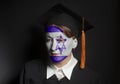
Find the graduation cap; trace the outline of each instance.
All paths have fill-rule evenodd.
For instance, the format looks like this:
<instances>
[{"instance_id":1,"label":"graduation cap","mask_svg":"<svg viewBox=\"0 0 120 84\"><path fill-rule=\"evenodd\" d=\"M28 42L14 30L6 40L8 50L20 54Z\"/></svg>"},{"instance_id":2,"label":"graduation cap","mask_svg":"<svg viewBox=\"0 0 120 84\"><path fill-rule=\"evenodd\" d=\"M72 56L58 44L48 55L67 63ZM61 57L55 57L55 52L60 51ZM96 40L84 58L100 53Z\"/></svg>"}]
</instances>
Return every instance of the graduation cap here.
<instances>
[{"instance_id":1,"label":"graduation cap","mask_svg":"<svg viewBox=\"0 0 120 84\"><path fill-rule=\"evenodd\" d=\"M53 24L58 25L62 25L67 27L71 29L70 30L74 33L74 35L77 37L81 36L81 62L80 66L82 70L83 69L85 68L85 58L86 60L85 55L85 49L86 51L85 46L85 32L90 29L94 27L92 25L87 22L89 21L87 21L83 18L66 7L61 4L56 4L40 17L40 21L39 22L43 25L45 26Z\"/></svg>"}]
</instances>

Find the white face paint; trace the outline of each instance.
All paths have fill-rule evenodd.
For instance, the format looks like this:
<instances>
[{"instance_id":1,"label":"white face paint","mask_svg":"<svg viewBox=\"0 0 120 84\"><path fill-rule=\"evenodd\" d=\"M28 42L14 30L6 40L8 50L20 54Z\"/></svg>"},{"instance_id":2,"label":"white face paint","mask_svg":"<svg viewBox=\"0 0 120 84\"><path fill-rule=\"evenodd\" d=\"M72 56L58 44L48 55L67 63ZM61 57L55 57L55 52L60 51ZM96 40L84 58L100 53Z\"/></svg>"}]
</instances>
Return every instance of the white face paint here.
<instances>
[{"instance_id":1,"label":"white face paint","mask_svg":"<svg viewBox=\"0 0 120 84\"><path fill-rule=\"evenodd\" d=\"M75 39L71 38L73 37L69 38L65 35L61 29L55 26L48 26L46 29L46 37L47 35L46 39L47 37L46 41L47 40L46 44L49 52L50 57L53 62L60 62L64 60L65 58L71 54L73 47L74 49L77 45L77 39Z\"/></svg>"},{"instance_id":2,"label":"white face paint","mask_svg":"<svg viewBox=\"0 0 120 84\"><path fill-rule=\"evenodd\" d=\"M46 34L47 38L47 42L46 43L49 53L50 56L67 56L71 54L69 53L71 53L73 48L75 48L75 43L74 45L75 40L74 42L75 39L71 38L69 38L62 32L47 32ZM77 46L77 43L76 44Z\"/></svg>"}]
</instances>

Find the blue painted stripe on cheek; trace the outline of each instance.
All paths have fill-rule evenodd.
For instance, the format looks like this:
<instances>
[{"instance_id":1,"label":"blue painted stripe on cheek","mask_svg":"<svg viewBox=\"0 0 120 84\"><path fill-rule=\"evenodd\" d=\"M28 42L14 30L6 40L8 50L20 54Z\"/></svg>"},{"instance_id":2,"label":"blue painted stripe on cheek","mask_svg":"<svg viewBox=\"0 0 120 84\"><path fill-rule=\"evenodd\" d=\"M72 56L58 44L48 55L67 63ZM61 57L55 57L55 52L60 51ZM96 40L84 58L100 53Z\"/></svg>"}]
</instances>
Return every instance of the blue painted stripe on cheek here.
<instances>
[{"instance_id":1,"label":"blue painted stripe on cheek","mask_svg":"<svg viewBox=\"0 0 120 84\"><path fill-rule=\"evenodd\" d=\"M48 26L45 30L45 32L63 32L59 27L53 26Z\"/></svg>"}]
</instances>

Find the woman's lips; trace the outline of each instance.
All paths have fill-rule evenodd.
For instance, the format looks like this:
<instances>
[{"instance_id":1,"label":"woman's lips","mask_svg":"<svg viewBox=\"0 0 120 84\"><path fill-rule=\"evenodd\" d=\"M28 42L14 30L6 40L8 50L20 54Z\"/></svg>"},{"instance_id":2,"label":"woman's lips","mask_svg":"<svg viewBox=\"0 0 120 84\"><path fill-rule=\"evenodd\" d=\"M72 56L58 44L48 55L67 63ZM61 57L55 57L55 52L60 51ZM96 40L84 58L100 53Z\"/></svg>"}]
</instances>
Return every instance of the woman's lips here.
<instances>
[{"instance_id":1,"label":"woman's lips","mask_svg":"<svg viewBox=\"0 0 120 84\"><path fill-rule=\"evenodd\" d=\"M58 56L60 54L56 53L51 53L52 56Z\"/></svg>"}]
</instances>

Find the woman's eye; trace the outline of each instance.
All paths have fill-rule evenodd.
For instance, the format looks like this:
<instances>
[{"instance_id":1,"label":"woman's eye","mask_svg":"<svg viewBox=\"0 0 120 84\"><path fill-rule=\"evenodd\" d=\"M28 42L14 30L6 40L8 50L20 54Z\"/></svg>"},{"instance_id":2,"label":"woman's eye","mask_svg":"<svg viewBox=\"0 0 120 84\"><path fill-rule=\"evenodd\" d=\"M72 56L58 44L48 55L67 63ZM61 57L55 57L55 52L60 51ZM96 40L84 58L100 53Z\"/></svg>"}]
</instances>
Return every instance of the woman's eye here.
<instances>
[{"instance_id":1,"label":"woman's eye","mask_svg":"<svg viewBox=\"0 0 120 84\"><path fill-rule=\"evenodd\" d=\"M49 38L47 38L46 41L47 42L51 41L51 39Z\"/></svg>"}]
</instances>

